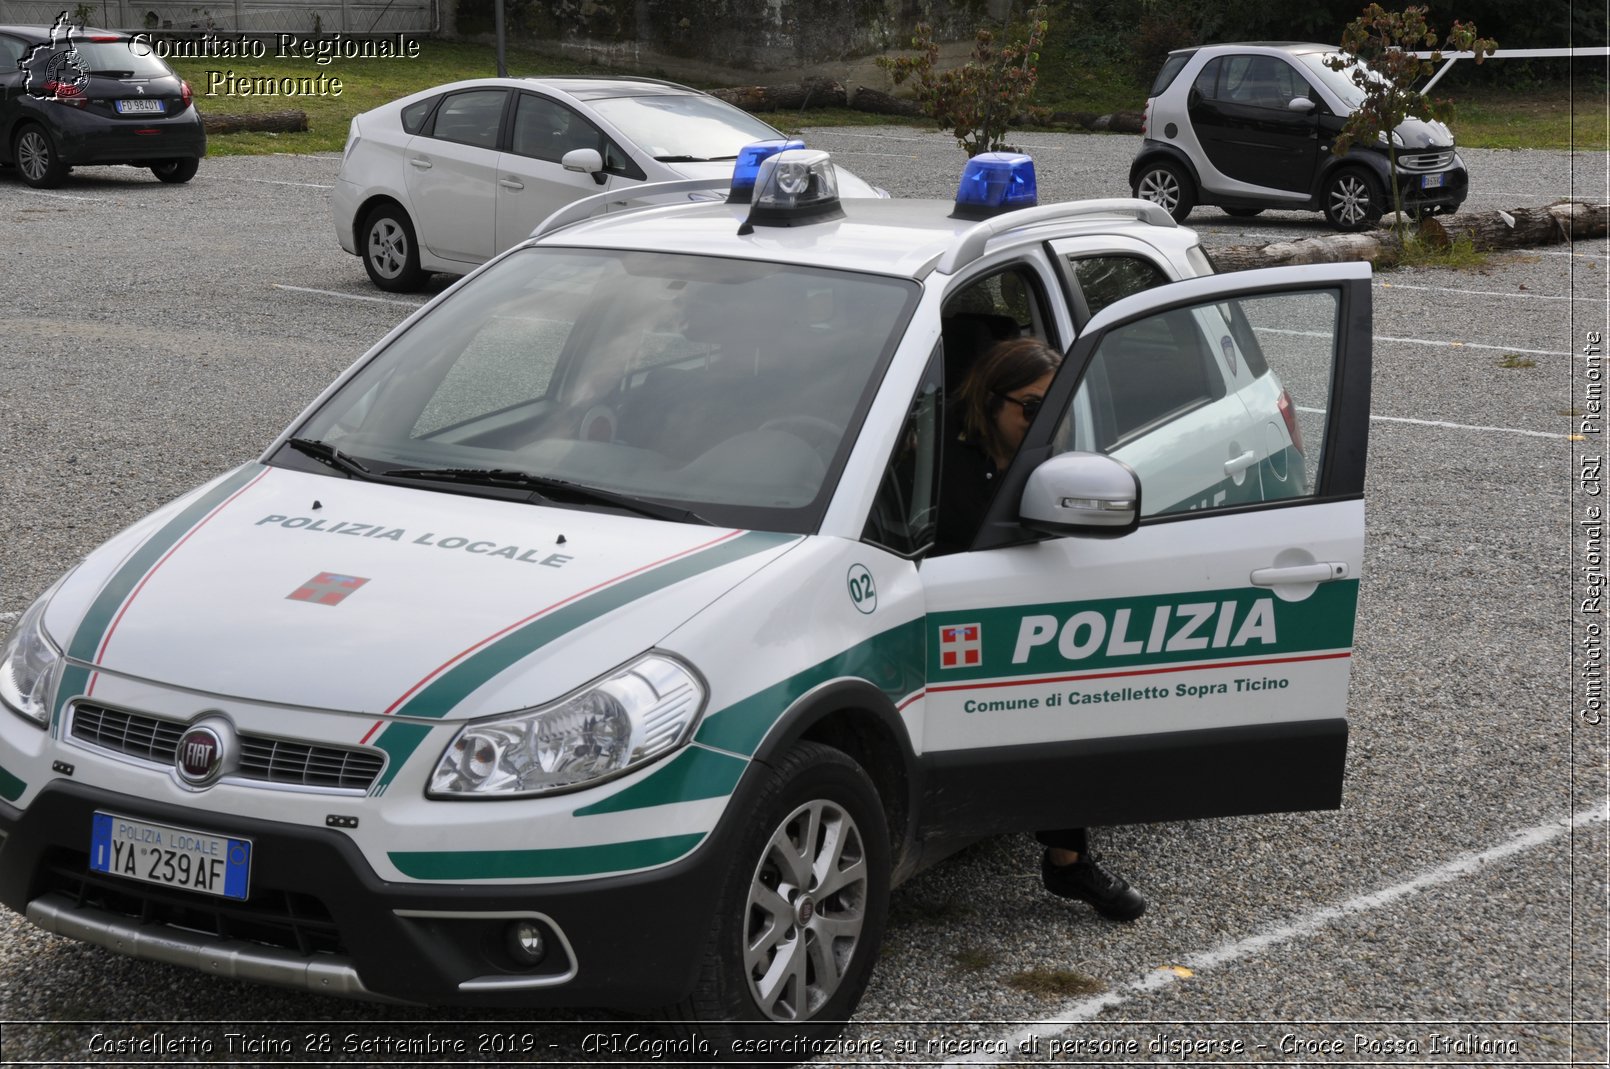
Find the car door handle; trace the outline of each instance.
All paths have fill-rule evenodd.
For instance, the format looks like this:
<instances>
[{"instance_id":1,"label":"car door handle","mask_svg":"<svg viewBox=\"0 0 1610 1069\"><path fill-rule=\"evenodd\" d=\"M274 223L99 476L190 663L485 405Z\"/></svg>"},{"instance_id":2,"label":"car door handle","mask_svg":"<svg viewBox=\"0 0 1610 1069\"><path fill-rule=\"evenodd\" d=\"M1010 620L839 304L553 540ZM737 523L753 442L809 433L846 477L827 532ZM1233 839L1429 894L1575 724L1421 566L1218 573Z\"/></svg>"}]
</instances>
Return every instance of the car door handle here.
<instances>
[{"instance_id":1,"label":"car door handle","mask_svg":"<svg viewBox=\"0 0 1610 1069\"><path fill-rule=\"evenodd\" d=\"M1269 567L1252 570L1250 578L1253 585L1264 587L1300 584L1313 584L1347 578L1350 567L1344 562L1318 562L1311 564L1283 567Z\"/></svg>"},{"instance_id":2,"label":"car door handle","mask_svg":"<svg viewBox=\"0 0 1610 1069\"><path fill-rule=\"evenodd\" d=\"M409 158L409 164L417 169L424 170L432 169L432 163L428 159L418 158Z\"/></svg>"},{"instance_id":3,"label":"car door handle","mask_svg":"<svg viewBox=\"0 0 1610 1069\"><path fill-rule=\"evenodd\" d=\"M1244 471L1256 463L1257 459L1255 451L1249 450L1225 462L1223 470L1226 476L1234 476Z\"/></svg>"},{"instance_id":4,"label":"car door handle","mask_svg":"<svg viewBox=\"0 0 1610 1069\"><path fill-rule=\"evenodd\" d=\"M525 188L523 183L517 180L508 178L503 178L499 180L499 185L510 190L522 190Z\"/></svg>"}]
</instances>

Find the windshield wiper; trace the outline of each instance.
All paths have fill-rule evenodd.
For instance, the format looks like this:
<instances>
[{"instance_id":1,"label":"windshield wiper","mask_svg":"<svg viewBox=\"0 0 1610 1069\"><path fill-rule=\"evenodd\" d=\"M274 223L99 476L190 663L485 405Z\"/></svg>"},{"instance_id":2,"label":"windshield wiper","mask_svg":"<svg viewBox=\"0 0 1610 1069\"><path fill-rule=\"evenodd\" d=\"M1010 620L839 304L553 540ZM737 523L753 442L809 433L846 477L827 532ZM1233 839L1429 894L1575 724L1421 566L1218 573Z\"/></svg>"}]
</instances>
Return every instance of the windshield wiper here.
<instances>
[{"instance_id":1,"label":"windshield wiper","mask_svg":"<svg viewBox=\"0 0 1610 1069\"><path fill-rule=\"evenodd\" d=\"M90 70L86 72L91 75L112 77L119 78L133 78L134 72L130 70L98 70Z\"/></svg>"},{"instance_id":2,"label":"windshield wiper","mask_svg":"<svg viewBox=\"0 0 1610 1069\"><path fill-rule=\"evenodd\" d=\"M560 479L517 470L502 469L446 468L395 468L383 472L386 477L434 480L526 489L532 490L548 500L564 500L593 503L623 508L651 518L711 525L709 521L689 510Z\"/></svg>"},{"instance_id":3,"label":"windshield wiper","mask_svg":"<svg viewBox=\"0 0 1610 1069\"><path fill-rule=\"evenodd\" d=\"M375 472L351 456L320 440L301 438L292 438L286 443L292 448L354 478L372 480L376 478Z\"/></svg>"},{"instance_id":4,"label":"windshield wiper","mask_svg":"<svg viewBox=\"0 0 1610 1069\"><path fill-rule=\"evenodd\" d=\"M657 162L672 163L710 162L704 158L688 155L666 155L653 157Z\"/></svg>"}]
</instances>

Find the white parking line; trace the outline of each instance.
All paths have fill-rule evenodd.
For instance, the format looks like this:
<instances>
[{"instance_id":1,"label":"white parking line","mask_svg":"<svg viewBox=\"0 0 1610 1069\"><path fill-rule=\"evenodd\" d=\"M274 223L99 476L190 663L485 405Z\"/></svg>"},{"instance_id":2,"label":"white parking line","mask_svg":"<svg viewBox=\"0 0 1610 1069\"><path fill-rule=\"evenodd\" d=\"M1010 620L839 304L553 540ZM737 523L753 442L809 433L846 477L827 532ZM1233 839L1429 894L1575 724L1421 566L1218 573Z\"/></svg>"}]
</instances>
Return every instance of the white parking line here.
<instances>
[{"instance_id":1,"label":"white parking line","mask_svg":"<svg viewBox=\"0 0 1610 1069\"><path fill-rule=\"evenodd\" d=\"M1572 297L1560 295L1552 295L1499 291L1481 291L1409 285L1396 283L1383 282L1378 284L1378 288L1387 289L1457 294L1488 297L1500 297L1567 301L1572 300L1590 302L1600 302L1603 298Z\"/></svg>"},{"instance_id":2,"label":"white parking line","mask_svg":"<svg viewBox=\"0 0 1610 1069\"><path fill-rule=\"evenodd\" d=\"M1461 856L1406 881L1314 911L1290 923L1271 928L1209 950L1188 955L1179 964L1192 974L1225 965L1316 934L1330 925L1397 904L1402 899L1479 872L1486 865L1548 844L1572 830L1605 822L1610 812L1602 806L1578 812L1568 820L1559 819L1525 829L1494 848ZM1104 994L1065 1003L1050 1016L992 1041L990 1047L1019 1050L1018 1044L1036 1037L1043 1042L1066 1031L1069 1024L1092 1020L1106 1010L1163 989L1183 979L1187 973L1162 966ZM993 1063L987 1054L948 1063L954 1065Z\"/></svg>"},{"instance_id":3,"label":"white parking line","mask_svg":"<svg viewBox=\"0 0 1610 1069\"><path fill-rule=\"evenodd\" d=\"M1452 422L1377 415L1370 415L1370 421L1399 423L1445 429L1505 433L1549 439L1571 439L1573 435L1557 432L1544 432L1533 430L1495 426L1458 424ZM1322 415L1326 414L1326 410L1297 405L1298 411L1311 414Z\"/></svg>"},{"instance_id":4,"label":"white parking line","mask_svg":"<svg viewBox=\"0 0 1610 1069\"><path fill-rule=\"evenodd\" d=\"M1578 354L1551 350L1540 350L1458 341L1446 341L1375 335L1374 340L1378 342L1390 342L1448 348L1461 348L1490 350L1521 355L1539 355L1573 357ZM1264 327L1257 327L1257 332L1262 333L1330 339L1334 336L1328 332L1295 331Z\"/></svg>"},{"instance_id":5,"label":"white parking line","mask_svg":"<svg viewBox=\"0 0 1610 1069\"><path fill-rule=\"evenodd\" d=\"M40 196L55 199L63 199L67 200L88 202L95 201L96 198L77 196L26 189L19 189L18 192L36 196Z\"/></svg>"},{"instance_id":6,"label":"white parking line","mask_svg":"<svg viewBox=\"0 0 1610 1069\"><path fill-rule=\"evenodd\" d=\"M412 308L422 307L425 302L418 302L334 291L322 289L281 284L272 284L274 288L289 291L307 293L366 302L394 304Z\"/></svg>"},{"instance_id":7,"label":"white parking line","mask_svg":"<svg viewBox=\"0 0 1610 1069\"><path fill-rule=\"evenodd\" d=\"M269 180L234 176L226 177L209 175L208 177L216 180L229 182L242 181L252 182L260 184L269 184L285 186L303 187L328 190L333 189L333 185L281 180Z\"/></svg>"}]
</instances>

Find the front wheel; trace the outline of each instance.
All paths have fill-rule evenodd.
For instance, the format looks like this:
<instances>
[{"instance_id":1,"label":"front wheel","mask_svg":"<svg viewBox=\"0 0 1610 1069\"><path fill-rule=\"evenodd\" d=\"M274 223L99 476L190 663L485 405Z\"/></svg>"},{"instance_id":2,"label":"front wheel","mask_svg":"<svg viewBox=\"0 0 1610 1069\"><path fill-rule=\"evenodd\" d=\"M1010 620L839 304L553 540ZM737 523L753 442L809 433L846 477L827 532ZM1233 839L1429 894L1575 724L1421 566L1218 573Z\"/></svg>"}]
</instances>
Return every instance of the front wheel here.
<instances>
[{"instance_id":1,"label":"front wheel","mask_svg":"<svg viewBox=\"0 0 1610 1069\"><path fill-rule=\"evenodd\" d=\"M372 210L366 217L360 234L363 262L372 282L381 289L394 292L410 292L420 289L428 274L420 268L415 233L406 212L394 205L383 204Z\"/></svg>"},{"instance_id":2,"label":"front wheel","mask_svg":"<svg viewBox=\"0 0 1610 1069\"><path fill-rule=\"evenodd\" d=\"M195 158L181 158L162 161L150 165L150 169L156 178L165 183L180 184L188 182L197 174L199 167L199 160Z\"/></svg>"},{"instance_id":3,"label":"front wheel","mask_svg":"<svg viewBox=\"0 0 1610 1069\"><path fill-rule=\"evenodd\" d=\"M13 145L13 156L19 173L25 183L34 188L53 188L61 184L69 169L62 161L48 133L41 126L30 124L23 127L16 136Z\"/></svg>"},{"instance_id":4,"label":"front wheel","mask_svg":"<svg viewBox=\"0 0 1610 1069\"><path fill-rule=\"evenodd\" d=\"M746 825L718 904L693 998L672 1011L680 1026L714 1041L719 1056L797 1061L808 1058L810 1046L838 1035L863 994L879 949L887 910L890 864L887 824L877 791L861 767L840 751L817 743L800 743L770 770Z\"/></svg>"},{"instance_id":5,"label":"front wheel","mask_svg":"<svg viewBox=\"0 0 1610 1069\"><path fill-rule=\"evenodd\" d=\"M1136 197L1157 203L1165 209L1176 222L1183 222L1190 213L1196 202L1196 193L1190 177L1176 164L1164 161L1158 161L1147 166L1138 177L1132 190Z\"/></svg>"},{"instance_id":6,"label":"front wheel","mask_svg":"<svg viewBox=\"0 0 1610 1069\"><path fill-rule=\"evenodd\" d=\"M1335 228L1342 231L1357 231L1374 227L1382 217L1384 194L1379 183L1366 171L1356 168L1344 168L1335 172L1326 180L1322 193L1323 208L1326 219Z\"/></svg>"}]
</instances>

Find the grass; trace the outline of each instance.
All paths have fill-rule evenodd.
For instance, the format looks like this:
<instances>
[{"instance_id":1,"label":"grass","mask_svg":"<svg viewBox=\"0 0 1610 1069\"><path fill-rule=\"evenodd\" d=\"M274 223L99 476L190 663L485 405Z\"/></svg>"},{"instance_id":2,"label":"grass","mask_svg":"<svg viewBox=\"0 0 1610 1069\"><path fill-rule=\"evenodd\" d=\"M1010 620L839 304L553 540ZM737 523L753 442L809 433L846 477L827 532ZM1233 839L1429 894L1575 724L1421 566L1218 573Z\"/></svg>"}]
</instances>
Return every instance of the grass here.
<instances>
[{"instance_id":1,"label":"grass","mask_svg":"<svg viewBox=\"0 0 1610 1069\"><path fill-rule=\"evenodd\" d=\"M454 80L495 75L495 53L490 45L422 39L420 56L413 59L336 59L323 67L308 59L172 59L170 64L193 85L199 110L221 114L251 114L295 108L306 112L310 129L304 133L241 133L209 137L209 153L216 155L341 151L351 116L409 94ZM1454 128L1462 147L1569 149L1596 151L1607 149L1604 91L1582 90L1574 95L1564 86L1515 94L1488 89L1457 92ZM1123 68L1094 59L1053 40L1041 54L1038 104L1053 111L1111 112L1119 110L1138 111L1143 106L1145 89ZM233 71L238 77L307 78L323 74L342 81L340 96L281 96L225 95L223 86L209 79L209 72ZM761 118L790 133L809 126L886 124L902 120L841 108L763 114ZM607 68L558 58L532 50L509 48L508 71L517 75L610 74ZM906 120L919 128L933 128L925 119Z\"/></svg>"},{"instance_id":2,"label":"grass","mask_svg":"<svg viewBox=\"0 0 1610 1069\"><path fill-rule=\"evenodd\" d=\"M1040 968L1017 973L1007 978L1007 982L1010 986L1042 998L1062 998L1092 995L1105 990L1107 985L1100 980L1075 970L1048 969Z\"/></svg>"},{"instance_id":3,"label":"grass","mask_svg":"<svg viewBox=\"0 0 1610 1069\"><path fill-rule=\"evenodd\" d=\"M1498 366L1507 369L1528 369L1537 367L1537 362L1528 357L1513 353L1506 353L1499 359Z\"/></svg>"},{"instance_id":4,"label":"grass","mask_svg":"<svg viewBox=\"0 0 1610 1069\"><path fill-rule=\"evenodd\" d=\"M974 972L981 971L990 967L996 963L998 957L993 951L983 948L968 946L960 949L952 955L952 959L960 970L968 972Z\"/></svg>"},{"instance_id":5,"label":"grass","mask_svg":"<svg viewBox=\"0 0 1610 1069\"><path fill-rule=\"evenodd\" d=\"M1487 265L1488 255L1475 249L1472 239L1468 236L1462 236L1446 246L1437 246L1421 240L1417 235L1411 234L1404 242L1395 260L1389 266L1433 267L1457 270L1479 270Z\"/></svg>"}]
</instances>

